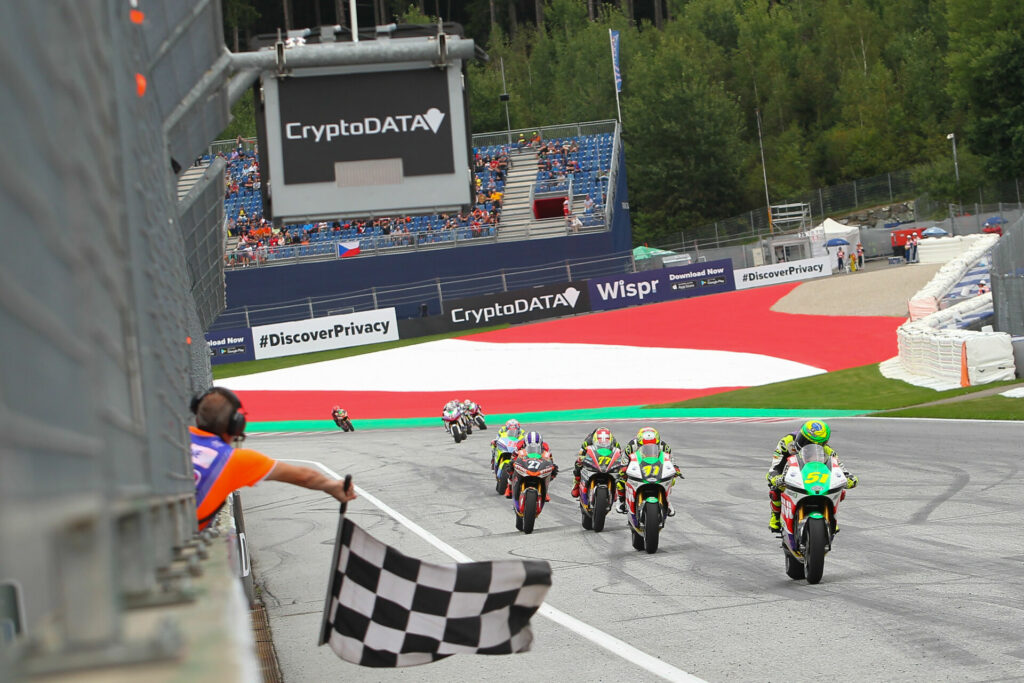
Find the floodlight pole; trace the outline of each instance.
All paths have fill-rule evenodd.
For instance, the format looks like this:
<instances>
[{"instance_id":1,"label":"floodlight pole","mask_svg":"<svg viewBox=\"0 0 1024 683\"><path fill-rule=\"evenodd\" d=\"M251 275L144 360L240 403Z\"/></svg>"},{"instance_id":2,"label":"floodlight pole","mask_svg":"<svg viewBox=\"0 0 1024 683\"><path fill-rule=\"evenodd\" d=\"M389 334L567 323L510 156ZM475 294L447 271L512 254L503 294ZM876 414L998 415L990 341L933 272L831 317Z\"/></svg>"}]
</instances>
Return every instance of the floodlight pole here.
<instances>
[{"instance_id":1,"label":"floodlight pole","mask_svg":"<svg viewBox=\"0 0 1024 683\"><path fill-rule=\"evenodd\" d=\"M349 7L351 31L351 38L353 43L359 43L358 21L357 16L356 0L349 0Z\"/></svg>"},{"instance_id":2,"label":"floodlight pole","mask_svg":"<svg viewBox=\"0 0 1024 683\"><path fill-rule=\"evenodd\" d=\"M503 100L506 115L507 131L507 136L508 142L511 146L510 124L509 107L508 103L509 97L506 82L503 61L503 56L500 59L500 64L502 80L502 94L499 98Z\"/></svg>"},{"instance_id":3,"label":"floodlight pole","mask_svg":"<svg viewBox=\"0 0 1024 683\"><path fill-rule=\"evenodd\" d=\"M761 122L759 109L755 109L759 142L760 154L761 158L767 211L769 227L769 233L773 235L773 229L772 214L769 195L763 146L761 127Z\"/></svg>"}]
</instances>

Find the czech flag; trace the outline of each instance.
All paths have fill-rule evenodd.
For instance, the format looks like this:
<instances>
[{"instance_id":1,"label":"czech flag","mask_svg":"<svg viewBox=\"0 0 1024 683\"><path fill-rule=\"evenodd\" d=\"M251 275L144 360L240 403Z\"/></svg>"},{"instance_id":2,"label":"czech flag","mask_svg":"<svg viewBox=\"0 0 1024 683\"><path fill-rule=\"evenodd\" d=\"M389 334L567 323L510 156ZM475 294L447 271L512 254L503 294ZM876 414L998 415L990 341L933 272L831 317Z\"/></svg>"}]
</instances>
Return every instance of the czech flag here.
<instances>
[{"instance_id":1,"label":"czech flag","mask_svg":"<svg viewBox=\"0 0 1024 683\"><path fill-rule=\"evenodd\" d=\"M338 242L338 257L342 258L354 256L360 254L360 245L359 241L351 241L347 242Z\"/></svg>"}]
</instances>

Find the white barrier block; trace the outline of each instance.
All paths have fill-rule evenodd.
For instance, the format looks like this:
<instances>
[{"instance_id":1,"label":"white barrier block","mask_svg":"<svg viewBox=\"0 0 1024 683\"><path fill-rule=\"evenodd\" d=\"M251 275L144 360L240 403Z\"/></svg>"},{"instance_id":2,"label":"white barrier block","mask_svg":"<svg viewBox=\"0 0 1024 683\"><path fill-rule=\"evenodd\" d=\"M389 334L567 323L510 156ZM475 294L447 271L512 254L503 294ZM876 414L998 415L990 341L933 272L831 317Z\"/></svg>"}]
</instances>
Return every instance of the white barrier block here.
<instances>
[{"instance_id":1,"label":"white barrier block","mask_svg":"<svg viewBox=\"0 0 1024 683\"><path fill-rule=\"evenodd\" d=\"M1001 333L979 333L965 339L967 358L968 374L971 386L1013 379L1015 375L1015 365L1011 340L1009 334Z\"/></svg>"}]
</instances>

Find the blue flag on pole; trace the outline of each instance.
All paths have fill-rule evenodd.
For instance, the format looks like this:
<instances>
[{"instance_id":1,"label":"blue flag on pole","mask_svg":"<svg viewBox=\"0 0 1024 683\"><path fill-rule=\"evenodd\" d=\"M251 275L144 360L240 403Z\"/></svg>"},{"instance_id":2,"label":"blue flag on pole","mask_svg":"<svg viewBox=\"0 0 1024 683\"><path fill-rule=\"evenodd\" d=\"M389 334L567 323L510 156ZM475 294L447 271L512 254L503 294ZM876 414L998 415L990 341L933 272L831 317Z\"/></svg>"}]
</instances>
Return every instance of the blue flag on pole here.
<instances>
[{"instance_id":1,"label":"blue flag on pole","mask_svg":"<svg viewBox=\"0 0 1024 683\"><path fill-rule=\"evenodd\" d=\"M622 89L622 81L619 58L619 45L620 43L618 31L609 29L613 66L613 71L616 89L616 93L620 93Z\"/></svg>"}]
</instances>

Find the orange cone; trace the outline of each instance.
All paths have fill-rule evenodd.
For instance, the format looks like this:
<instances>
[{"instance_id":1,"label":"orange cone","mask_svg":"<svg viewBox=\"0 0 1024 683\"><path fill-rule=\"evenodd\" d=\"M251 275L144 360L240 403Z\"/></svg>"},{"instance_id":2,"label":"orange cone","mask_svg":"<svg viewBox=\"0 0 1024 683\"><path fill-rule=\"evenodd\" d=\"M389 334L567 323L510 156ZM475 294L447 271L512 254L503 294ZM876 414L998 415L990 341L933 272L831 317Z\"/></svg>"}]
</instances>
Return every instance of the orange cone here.
<instances>
[{"instance_id":1,"label":"orange cone","mask_svg":"<svg viewBox=\"0 0 1024 683\"><path fill-rule=\"evenodd\" d=\"M969 369L968 371L966 342L963 341L961 351L961 386L964 387L970 386Z\"/></svg>"}]
</instances>

